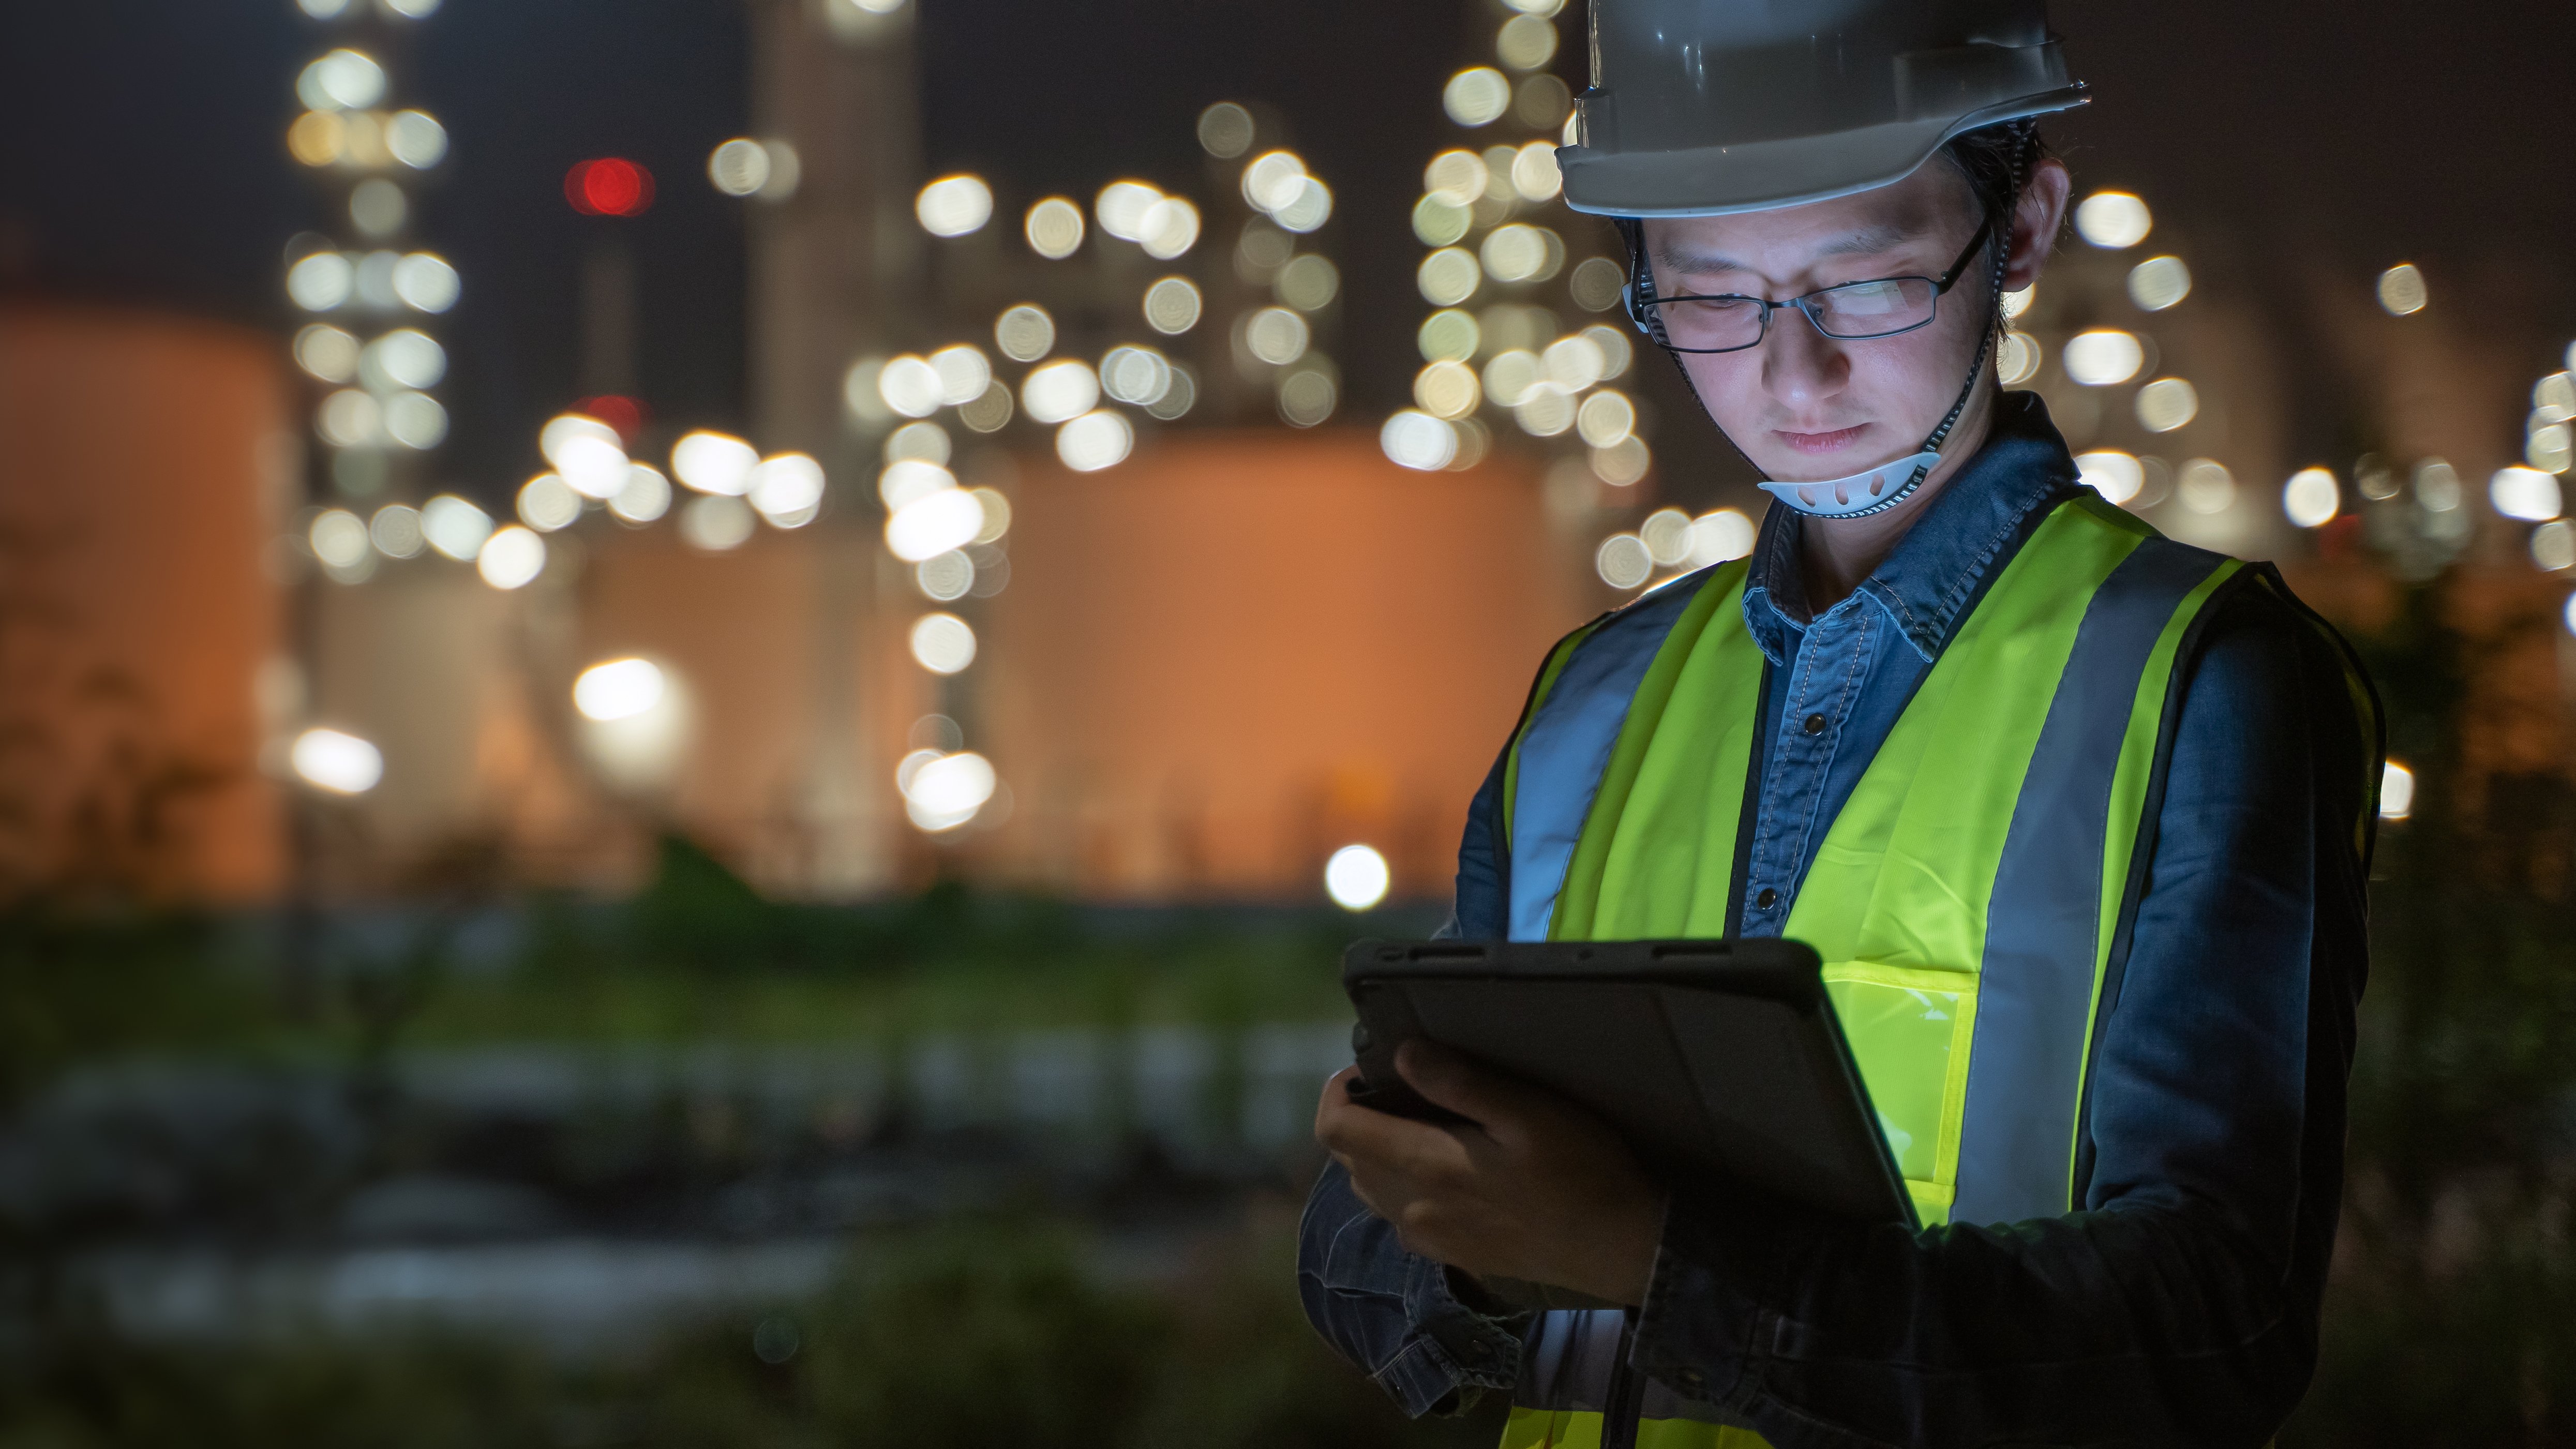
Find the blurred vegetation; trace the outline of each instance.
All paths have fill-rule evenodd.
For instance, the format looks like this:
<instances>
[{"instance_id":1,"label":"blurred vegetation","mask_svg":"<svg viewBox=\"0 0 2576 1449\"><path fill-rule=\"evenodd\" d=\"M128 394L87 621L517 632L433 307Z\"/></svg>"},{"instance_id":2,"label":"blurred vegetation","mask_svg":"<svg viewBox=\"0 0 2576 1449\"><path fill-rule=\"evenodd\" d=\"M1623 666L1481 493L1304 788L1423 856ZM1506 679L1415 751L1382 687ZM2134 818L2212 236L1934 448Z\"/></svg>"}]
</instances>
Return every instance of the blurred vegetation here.
<instances>
[{"instance_id":1,"label":"blurred vegetation","mask_svg":"<svg viewBox=\"0 0 2576 1449\"><path fill-rule=\"evenodd\" d=\"M2576 1262L2569 1254L2569 1201L2576 1184L2576 795L2565 773L2498 774L2476 746L2476 731L2505 707L2490 693L2508 658L2558 631L2552 611L2539 607L2467 635L2452 626L2451 575L2409 591L2393 627L2359 640L2388 708L2390 752L2417 776L2412 817L2381 829L2372 896L2373 959L2352 1086L2346 1195L2317 1380L2281 1442L2286 1446L2576 1444Z\"/></svg>"},{"instance_id":2,"label":"blurred vegetation","mask_svg":"<svg viewBox=\"0 0 2576 1449\"><path fill-rule=\"evenodd\" d=\"M1174 1282L1148 1287L1110 1285L1083 1271L1077 1238L1059 1225L994 1222L860 1241L844 1279L823 1296L675 1335L625 1363L570 1363L502 1338L433 1334L205 1347L138 1344L97 1330L59 1333L35 1352L0 1355L0 1444L13 1449L274 1449L631 1445L654 1449L900 1445L910 1449L1110 1449L1366 1449L1494 1443L1499 1411L1408 1426L1377 1389L1333 1358L1305 1325L1294 1296L1292 1243L1278 1230L1219 1245Z\"/></svg>"}]
</instances>

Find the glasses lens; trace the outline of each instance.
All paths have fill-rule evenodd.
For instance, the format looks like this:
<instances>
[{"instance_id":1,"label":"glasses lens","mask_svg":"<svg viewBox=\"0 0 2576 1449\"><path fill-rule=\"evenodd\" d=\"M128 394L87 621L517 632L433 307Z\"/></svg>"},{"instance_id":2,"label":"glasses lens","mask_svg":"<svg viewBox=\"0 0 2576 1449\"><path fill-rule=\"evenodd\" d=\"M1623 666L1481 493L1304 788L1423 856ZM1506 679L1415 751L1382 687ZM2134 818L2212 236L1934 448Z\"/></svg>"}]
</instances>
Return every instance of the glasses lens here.
<instances>
[{"instance_id":1,"label":"glasses lens","mask_svg":"<svg viewBox=\"0 0 2576 1449\"><path fill-rule=\"evenodd\" d=\"M1812 297L1813 314L1820 330L1829 336L1847 339L1883 336L1920 326L1933 317L1937 293L1931 280L1920 278L1896 278L1853 283L1821 291Z\"/></svg>"},{"instance_id":2,"label":"glasses lens","mask_svg":"<svg viewBox=\"0 0 2576 1449\"><path fill-rule=\"evenodd\" d=\"M1653 304L1670 346L1687 351L1723 351L1752 346L1762 338L1762 307L1744 298L1718 298L1659 300Z\"/></svg>"}]
</instances>

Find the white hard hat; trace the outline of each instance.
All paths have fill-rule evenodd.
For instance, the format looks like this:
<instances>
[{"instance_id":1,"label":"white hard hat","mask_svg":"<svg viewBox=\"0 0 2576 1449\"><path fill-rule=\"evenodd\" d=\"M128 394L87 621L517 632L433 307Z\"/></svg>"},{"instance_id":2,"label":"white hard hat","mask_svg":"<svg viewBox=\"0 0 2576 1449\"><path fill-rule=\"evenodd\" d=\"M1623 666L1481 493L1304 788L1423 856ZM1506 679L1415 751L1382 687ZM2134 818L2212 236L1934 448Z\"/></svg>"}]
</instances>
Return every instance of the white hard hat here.
<instances>
[{"instance_id":1,"label":"white hard hat","mask_svg":"<svg viewBox=\"0 0 2576 1449\"><path fill-rule=\"evenodd\" d=\"M1593 85L1581 98L1578 144L1558 149L1565 201L1577 211L1624 217L1717 215L1785 207L1863 191L1903 179L1960 132L2080 106L2090 99L2083 84L2070 82L2059 42L2049 34L2042 0L1594 0L1592 25Z\"/></svg>"}]
</instances>

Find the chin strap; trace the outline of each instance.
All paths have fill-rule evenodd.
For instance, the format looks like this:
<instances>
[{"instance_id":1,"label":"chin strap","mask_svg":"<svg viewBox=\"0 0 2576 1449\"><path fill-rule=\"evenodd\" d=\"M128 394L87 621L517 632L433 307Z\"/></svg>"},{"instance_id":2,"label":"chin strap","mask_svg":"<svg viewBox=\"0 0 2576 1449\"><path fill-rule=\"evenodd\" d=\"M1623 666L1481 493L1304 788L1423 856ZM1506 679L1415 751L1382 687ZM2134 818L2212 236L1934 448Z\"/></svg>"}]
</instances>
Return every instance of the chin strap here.
<instances>
[{"instance_id":1,"label":"chin strap","mask_svg":"<svg viewBox=\"0 0 2576 1449\"><path fill-rule=\"evenodd\" d=\"M1996 237L1990 277L1990 315L1961 389L1951 408L1914 454L1846 477L1812 482L1787 483L1765 479L1756 485L1795 511L1819 518L1850 518L1870 515L1895 507L1918 489L1941 459L1941 449L1971 398L2006 321L2002 309L2003 289L2015 227L2009 218ZM1644 254L1641 223L1633 217L1616 221L1630 252L1630 282L1621 295L1632 324L1654 341L1682 374L1685 387L1717 430L1757 473L1762 471L1714 418L1649 304L1654 298L1652 275ZM2017 199L2027 178L2028 132L2014 162L2014 194Z\"/></svg>"}]
</instances>

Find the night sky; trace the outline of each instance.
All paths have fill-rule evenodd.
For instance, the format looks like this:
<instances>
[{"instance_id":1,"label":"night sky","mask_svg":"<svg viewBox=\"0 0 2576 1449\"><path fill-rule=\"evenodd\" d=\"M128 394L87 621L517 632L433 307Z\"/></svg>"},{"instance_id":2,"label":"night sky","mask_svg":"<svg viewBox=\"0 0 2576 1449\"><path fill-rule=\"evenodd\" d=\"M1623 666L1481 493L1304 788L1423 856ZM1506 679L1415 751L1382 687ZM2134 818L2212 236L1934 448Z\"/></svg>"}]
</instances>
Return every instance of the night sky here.
<instances>
[{"instance_id":1,"label":"night sky","mask_svg":"<svg viewBox=\"0 0 2576 1449\"><path fill-rule=\"evenodd\" d=\"M2546 338L2576 332L2576 189L2567 184L2576 6L2062 0L2051 11L2098 103L2053 131L2080 184L2136 188L2209 254L2287 292L2317 273L2367 278L2399 258L2473 283L2531 335L2538 372ZM748 129L744 11L730 0L449 0L394 62L401 100L439 115L454 147L423 196L415 233L463 271L466 299L440 328L453 354L448 482L493 496L526 471L536 423L575 397L575 279L580 256L600 227L626 228L641 267L643 393L667 419L739 427L743 413L742 205L709 188L701 167L715 142ZM991 175L1003 197L1089 190L1129 172L1203 193L1193 116L1222 97L1268 102L1339 197L1349 415L1372 419L1399 404L1412 363L1414 245L1404 221L1425 157L1456 133L1438 115L1439 81L1482 48L1482 24L1465 2L1240 4L1227 0L923 0L921 47L928 166ZM289 330L280 281L287 238L324 220L324 201L282 149L294 76L324 31L283 0L101 0L97 4L14 4L0 20L0 288L126 299ZM652 213L631 223L577 217L561 200L564 168L600 153L640 159L661 181ZM1670 472L1702 462L1676 425L1657 438ZM1648 397L1688 408L1659 376Z\"/></svg>"}]
</instances>

